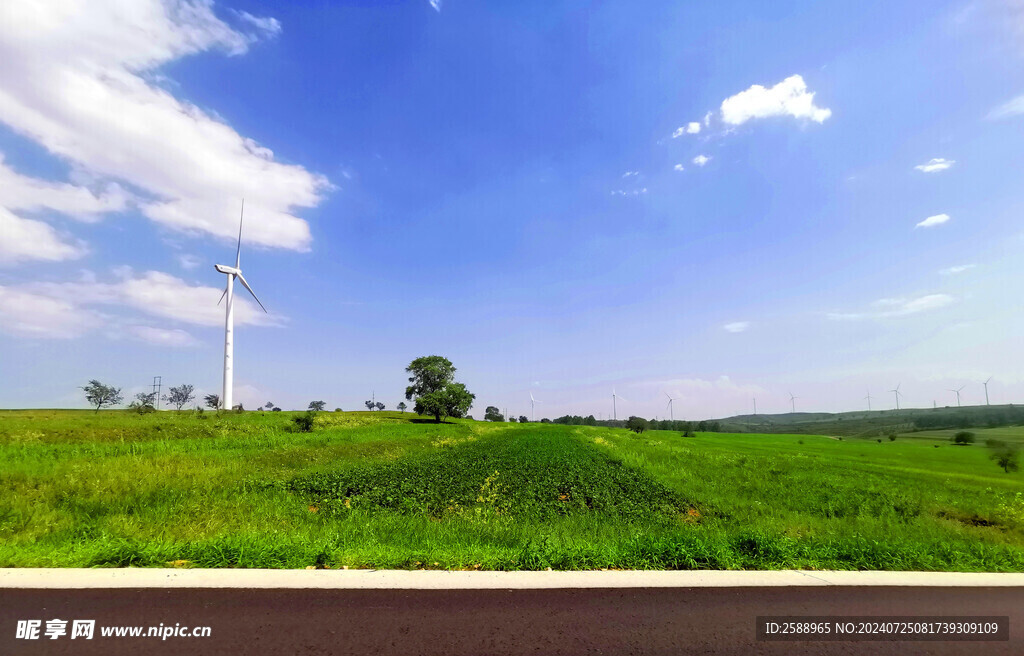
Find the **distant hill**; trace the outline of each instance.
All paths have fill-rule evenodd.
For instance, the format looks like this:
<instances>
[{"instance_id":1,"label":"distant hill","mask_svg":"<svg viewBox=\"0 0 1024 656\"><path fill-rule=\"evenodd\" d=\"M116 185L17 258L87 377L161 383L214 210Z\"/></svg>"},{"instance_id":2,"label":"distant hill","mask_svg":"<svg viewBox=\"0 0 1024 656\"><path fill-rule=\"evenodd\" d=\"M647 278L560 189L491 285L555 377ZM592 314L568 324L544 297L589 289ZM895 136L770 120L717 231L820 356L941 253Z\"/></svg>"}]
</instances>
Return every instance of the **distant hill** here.
<instances>
[{"instance_id":1,"label":"distant hill","mask_svg":"<svg viewBox=\"0 0 1024 656\"><path fill-rule=\"evenodd\" d=\"M999 405L929 408L925 409L915 408L896 410L860 411L841 413L790 413L771 415L738 415L717 420L723 432L793 433L872 437L890 433L954 428L991 427L1015 425L1024 425L1024 405Z\"/></svg>"}]
</instances>

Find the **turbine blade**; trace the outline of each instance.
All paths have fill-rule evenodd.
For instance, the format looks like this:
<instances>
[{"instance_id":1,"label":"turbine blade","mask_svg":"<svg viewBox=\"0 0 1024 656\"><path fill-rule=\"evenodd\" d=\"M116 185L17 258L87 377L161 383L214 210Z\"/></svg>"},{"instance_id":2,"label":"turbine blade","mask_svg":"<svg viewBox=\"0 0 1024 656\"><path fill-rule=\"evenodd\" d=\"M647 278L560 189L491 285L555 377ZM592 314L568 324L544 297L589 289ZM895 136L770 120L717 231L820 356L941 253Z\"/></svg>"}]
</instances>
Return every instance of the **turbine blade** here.
<instances>
[{"instance_id":1,"label":"turbine blade","mask_svg":"<svg viewBox=\"0 0 1024 656\"><path fill-rule=\"evenodd\" d=\"M227 287L225 287L224 291L217 304L219 306L226 296L227 292Z\"/></svg>"},{"instance_id":2,"label":"turbine blade","mask_svg":"<svg viewBox=\"0 0 1024 656\"><path fill-rule=\"evenodd\" d=\"M244 213L244 199L243 197L241 207L240 220L239 233L236 254L236 262L235 267L236 269L240 268L240 248L241 242L242 228Z\"/></svg>"},{"instance_id":3,"label":"turbine blade","mask_svg":"<svg viewBox=\"0 0 1024 656\"><path fill-rule=\"evenodd\" d=\"M269 314L265 307L264 307L247 282L242 274L238 272L237 276L239 280L243 285L250 293L256 301L264 311L264 312Z\"/></svg>"}]
</instances>

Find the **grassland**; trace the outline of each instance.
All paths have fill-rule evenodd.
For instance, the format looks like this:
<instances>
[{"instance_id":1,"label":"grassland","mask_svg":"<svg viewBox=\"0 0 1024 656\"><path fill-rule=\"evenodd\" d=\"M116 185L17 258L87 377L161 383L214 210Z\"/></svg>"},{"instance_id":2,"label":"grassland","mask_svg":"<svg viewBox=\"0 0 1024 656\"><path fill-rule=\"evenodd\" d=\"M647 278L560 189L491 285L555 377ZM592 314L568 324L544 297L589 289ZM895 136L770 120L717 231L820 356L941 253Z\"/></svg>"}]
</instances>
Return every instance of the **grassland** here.
<instances>
[{"instance_id":1,"label":"grassland","mask_svg":"<svg viewBox=\"0 0 1024 656\"><path fill-rule=\"evenodd\" d=\"M950 444L951 431L918 432L883 441L805 435L699 434L692 438L656 430L638 436L621 429L459 421L439 425L406 413L320 413L314 433L292 432L289 413L135 415L118 411L0 411L0 567L75 566L334 567L495 569L698 568L799 568L1024 571L1024 473L1004 473L987 456L986 437L1024 444L1024 428L977 429L978 445L963 447Z\"/></svg>"}]
</instances>

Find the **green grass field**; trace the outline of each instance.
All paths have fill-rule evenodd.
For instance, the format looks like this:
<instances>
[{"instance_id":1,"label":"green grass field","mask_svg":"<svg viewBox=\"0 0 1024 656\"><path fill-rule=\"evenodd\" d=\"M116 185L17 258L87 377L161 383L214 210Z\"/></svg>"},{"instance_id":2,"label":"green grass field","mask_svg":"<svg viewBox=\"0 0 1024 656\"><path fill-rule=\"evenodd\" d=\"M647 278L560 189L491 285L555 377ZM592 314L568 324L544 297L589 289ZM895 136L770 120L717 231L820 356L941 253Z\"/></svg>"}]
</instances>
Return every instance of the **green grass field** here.
<instances>
[{"instance_id":1,"label":"green grass field","mask_svg":"<svg viewBox=\"0 0 1024 656\"><path fill-rule=\"evenodd\" d=\"M136 415L121 411L0 411L0 567L174 566L221 567L334 567L493 569L696 569L844 569L1024 571L1024 472L1004 473L988 456L987 437L1024 444L1024 428L977 429L975 446L952 446L953 431L918 432L883 441L803 435L778 435L648 432L638 436L622 429L458 421L439 425L414 415L394 413L320 413L313 433L292 432L290 413Z\"/></svg>"}]
</instances>

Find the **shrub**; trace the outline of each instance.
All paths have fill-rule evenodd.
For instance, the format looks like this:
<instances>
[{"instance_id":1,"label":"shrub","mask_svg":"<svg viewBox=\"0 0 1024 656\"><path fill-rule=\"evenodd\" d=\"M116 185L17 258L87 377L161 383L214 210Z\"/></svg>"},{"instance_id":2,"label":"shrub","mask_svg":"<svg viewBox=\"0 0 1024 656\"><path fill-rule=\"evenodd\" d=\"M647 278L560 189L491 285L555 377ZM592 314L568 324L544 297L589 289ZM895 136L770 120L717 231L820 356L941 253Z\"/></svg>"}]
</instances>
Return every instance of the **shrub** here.
<instances>
[{"instance_id":1,"label":"shrub","mask_svg":"<svg viewBox=\"0 0 1024 656\"><path fill-rule=\"evenodd\" d=\"M300 432L312 432L316 415L316 411L310 410L302 414L293 418L292 420Z\"/></svg>"},{"instance_id":2,"label":"shrub","mask_svg":"<svg viewBox=\"0 0 1024 656\"><path fill-rule=\"evenodd\" d=\"M891 441L895 441L897 438L898 437L894 434L889 434L888 438L890 442Z\"/></svg>"},{"instance_id":3,"label":"shrub","mask_svg":"<svg viewBox=\"0 0 1024 656\"><path fill-rule=\"evenodd\" d=\"M972 432L968 431L960 431L955 434L953 441L954 443L960 445L967 445L975 443L975 436Z\"/></svg>"}]
</instances>

